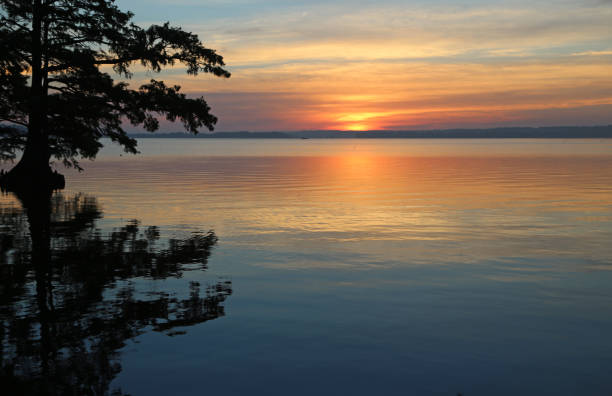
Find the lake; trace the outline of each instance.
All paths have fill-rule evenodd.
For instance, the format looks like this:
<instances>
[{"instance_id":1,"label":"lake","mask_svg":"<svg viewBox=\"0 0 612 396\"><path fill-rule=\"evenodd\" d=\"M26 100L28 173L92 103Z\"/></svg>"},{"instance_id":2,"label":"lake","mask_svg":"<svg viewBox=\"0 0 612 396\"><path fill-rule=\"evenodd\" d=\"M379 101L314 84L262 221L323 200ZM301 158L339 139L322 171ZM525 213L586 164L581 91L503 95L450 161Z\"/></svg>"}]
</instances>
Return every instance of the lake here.
<instances>
[{"instance_id":1,"label":"lake","mask_svg":"<svg viewBox=\"0 0 612 396\"><path fill-rule=\"evenodd\" d=\"M116 390L132 395L253 394L278 395L610 395L612 389L612 140L435 140L355 139L322 140L142 139L140 156L122 155L118 148L106 147L95 162L83 161L85 172L67 171L67 189L54 194L46 208L23 210L21 201L9 193L0 198L2 254L1 262L2 382L33 392L46 389L53 394L104 394Z\"/></svg>"}]
</instances>

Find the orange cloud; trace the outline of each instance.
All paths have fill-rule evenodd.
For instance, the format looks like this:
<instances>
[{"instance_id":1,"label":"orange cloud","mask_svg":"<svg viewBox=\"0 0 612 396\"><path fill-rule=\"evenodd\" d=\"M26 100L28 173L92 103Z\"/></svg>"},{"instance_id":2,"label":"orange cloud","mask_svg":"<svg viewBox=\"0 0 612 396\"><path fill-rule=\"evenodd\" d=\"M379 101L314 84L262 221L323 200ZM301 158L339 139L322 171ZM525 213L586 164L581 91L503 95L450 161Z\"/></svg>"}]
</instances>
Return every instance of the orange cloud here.
<instances>
[{"instance_id":1,"label":"orange cloud","mask_svg":"<svg viewBox=\"0 0 612 396\"><path fill-rule=\"evenodd\" d=\"M383 129L507 125L525 124L546 125L564 123L579 124L612 123L612 81L610 77L610 53L612 6L601 3L559 3L553 10L549 5L494 2L486 6L478 5L459 7L454 3L437 5L418 5L408 8L395 2L384 1L370 8L314 4L303 9L281 7L266 13L242 15L193 25L208 45L224 55L232 74L230 80L187 76L175 68L163 78L194 95L204 95L219 118L218 130ZM151 75L137 75L135 83L150 79Z\"/></svg>"}]
</instances>

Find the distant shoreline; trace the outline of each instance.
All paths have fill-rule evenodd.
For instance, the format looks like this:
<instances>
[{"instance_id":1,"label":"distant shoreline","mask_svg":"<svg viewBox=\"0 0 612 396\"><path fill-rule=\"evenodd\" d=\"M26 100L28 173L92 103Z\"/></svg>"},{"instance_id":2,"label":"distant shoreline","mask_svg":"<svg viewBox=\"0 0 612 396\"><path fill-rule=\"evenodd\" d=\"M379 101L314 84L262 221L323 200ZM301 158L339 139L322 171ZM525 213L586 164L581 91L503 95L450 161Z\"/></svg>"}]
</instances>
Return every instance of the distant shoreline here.
<instances>
[{"instance_id":1,"label":"distant shoreline","mask_svg":"<svg viewBox=\"0 0 612 396\"><path fill-rule=\"evenodd\" d=\"M279 132L250 132L246 131L234 132L201 133L197 135L192 135L184 132L162 133L134 133L129 136L136 138L163 138L208 139L212 138L231 139L353 139L433 139L499 139L520 138L553 139L579 139L594 138L603 139L612 138L612 125L606 126L576 127L527 127L505 128L477 129L418 130L406 131L336 131L326 130Z\"/></svg>"}]
</instances>

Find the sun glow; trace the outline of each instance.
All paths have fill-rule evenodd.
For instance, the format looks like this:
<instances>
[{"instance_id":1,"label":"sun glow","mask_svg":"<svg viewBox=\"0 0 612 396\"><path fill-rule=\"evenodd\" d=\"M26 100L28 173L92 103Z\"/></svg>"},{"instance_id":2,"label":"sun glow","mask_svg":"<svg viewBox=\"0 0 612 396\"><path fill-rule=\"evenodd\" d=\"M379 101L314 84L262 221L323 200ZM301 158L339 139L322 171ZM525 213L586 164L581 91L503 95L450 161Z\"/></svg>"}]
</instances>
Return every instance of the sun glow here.
<instances>
[{"instance_id":1,"label":"sun glow","mask_svg":"<svg viewBox=\"0 0 612 396\"><path fill-rule=\"evenodd\" d=\"M343 130L352 131L360 131L373 130L378 128L372 121L377 118L384 117L389 115L392 113L384 112L353 112L349 113L342 114L335 119L335 121L340 123L339 129Z\"/></svg>"},{"instance_id":2,"label":"sun glow","mask_svg":"<svg viewBox=\"0 0 612 396\"><path fill-rule=\"evenodd\" d=\"M353 131L364 131L373 129L367 124L363 123L359 123L357 124L351 124L345 125L342 129L341 127L342 130Z\"/></svg>"},{"instance_id":3,"label":"sun glow","mask_svg":"<svg viewBox=\"0 0 612 396\"><path fill-rule=\"evenodd\" d=\"M340 116L336 121L351 122L356 122L363 121L378 117L387 115L387 113L377 112L361 112L359 113L351 113Z\"/></svg>"}]
</instances>

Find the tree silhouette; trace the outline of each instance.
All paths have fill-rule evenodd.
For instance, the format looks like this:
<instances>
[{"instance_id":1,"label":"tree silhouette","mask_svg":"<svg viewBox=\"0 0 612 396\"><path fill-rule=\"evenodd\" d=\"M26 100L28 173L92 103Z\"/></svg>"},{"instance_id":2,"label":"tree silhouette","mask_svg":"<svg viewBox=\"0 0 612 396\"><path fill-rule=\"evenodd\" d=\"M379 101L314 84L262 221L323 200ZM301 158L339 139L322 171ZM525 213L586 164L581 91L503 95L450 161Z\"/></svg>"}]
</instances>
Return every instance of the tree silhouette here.
<instances>
[{"instance_id":1,"label":"tree silhouette","mask_svg":"<svg viewBox=\"0 0 612 396\"><path fill-rule=\"evenodd\" d=\"M136 219L105 235L95 225L102 214L94 198L80 195L68 198L56 193L52 198L20 197L26 210L14 208L0 208L0 257L0 388L14 390L11 394L104 395L110 393L110 383L121 370L119 351L125 342L149 329L171 335L182 334L181 328L224 316L223 301L232 293L231 282L221 280L205 288L196 282L189 282L189 296L181 296L160 287L155 281L171 277L179 278L188 270L204 270L217 238L213 232L197 233L186 239L163 240L157 227L142 228ZM114 390L113 395L121 394L121 390Z\"/></svg>"},{"instance_id":2,"label":"tree silhouette","mask_svg":"<svg viewBox=\"0 0 612 396\"><path fill-rule=\"evenodd\" d=\"M53 157L70 166L78 166L78 158L94 158L101 146L99 138L106 137L123 146L126 152L136 153L136 141L127 135L122 126L124 120L153 132L159 128L158 115L171 121L180 120L188 131L196 134L202 126L212 130L217 120L203 98L189 98L180 92L180 86L167 86L161 81L153 80L134 90L124 81L132 76L132 67L137 64L150 71L159 72L164 68L178 63L186 66L188 74L209 73L222 77L231 76L224 68L223 58L214 51L203 46L198 36L168 24L154 25L144 29L131 22L132 14L118 9L113 0L0 0L0 123L0 158L14 158L16 150L24 150L21 160L1 181L4 186L13 190L23 187L25 179L36 185L63 186L63 177L51 172L49 161ZM111 68L123 81L115 82L108 72ZM19 127L28 129L26 135Z\"/></svg>"}]
</instances>

